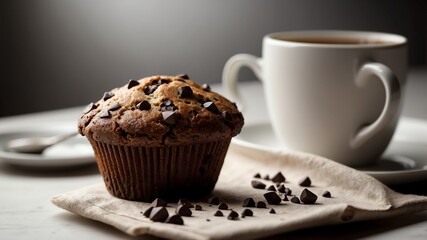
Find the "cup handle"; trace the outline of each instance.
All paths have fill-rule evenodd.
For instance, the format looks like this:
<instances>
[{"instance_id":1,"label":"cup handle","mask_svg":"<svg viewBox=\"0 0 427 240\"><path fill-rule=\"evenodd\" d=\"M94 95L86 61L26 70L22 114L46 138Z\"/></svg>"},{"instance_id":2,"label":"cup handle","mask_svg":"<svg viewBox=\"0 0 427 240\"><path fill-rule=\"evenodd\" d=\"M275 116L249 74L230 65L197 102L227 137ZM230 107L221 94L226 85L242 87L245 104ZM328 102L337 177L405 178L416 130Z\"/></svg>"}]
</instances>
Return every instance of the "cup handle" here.
<instances>
[{"instance_id":1,"label":"cup handle","mask_svg":"<svg viewBox=\"0 0 427 240\"><path fill-rule=\"evenodd\" d=\"M222 83L224 88L230 95L233 100L237 102L237 103L243 112L245 107L242 99L237 87L238 74L241 67L248 66L254 73L258 79L262 81L262 59L249 54L236 54L229 59L226 63L223 70L222 79Z\"/></svg>"},{"instance_id":2,"label":"cup handle","mask_svg":"<svg viewBox=\"0 0 427 240\"><path fill-rule=\"evenodd\" d=\"M374 136L382 130L393 118L397 112L399 108L401 97L401 88L400 83L398 79L392 71L392 70L383 64L379 63L371 63L365 63L359 70L356 76L355 81L356 85L362 88L369 81L372 76L376 76L380 79L384 86L385 90L385 104L383 109L379 117L371 124L367 126L363 126L355 135L350 144L352 148L358 148L363 144L369 139Z\"/></svg>"}]
</instances>

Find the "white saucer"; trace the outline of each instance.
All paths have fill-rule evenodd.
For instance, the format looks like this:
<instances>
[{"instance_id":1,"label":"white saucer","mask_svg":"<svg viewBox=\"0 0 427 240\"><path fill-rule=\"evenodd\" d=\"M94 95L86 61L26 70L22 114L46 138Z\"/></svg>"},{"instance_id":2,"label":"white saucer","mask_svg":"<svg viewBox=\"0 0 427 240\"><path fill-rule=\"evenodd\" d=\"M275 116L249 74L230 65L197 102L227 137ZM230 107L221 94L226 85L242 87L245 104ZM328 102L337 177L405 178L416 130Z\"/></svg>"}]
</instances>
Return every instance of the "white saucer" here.
<instances>
[{"instance_id":1,"label":"white saucer","mask_svg":"<svg viewBox=\"0 0 427 240\"><path fill-rule=\"evenodd\" d=\"M88 141L83 137L79 135L46 149L42 154L27 154L10 152L4 151L4 145L10 140L20 138L36 136L53 136L58 134L76 131L76 122L51 122L49 123L40 124L29 126L22 126L0 131L0 160L9 164L35 168L58 168L76 166L95 162L93 151Z\"/></svg>"},{"instance_id":2,"label":"white saucer","mask_svg":"<svg viewBox=\"0 0 427 240\"><path fill-rule=\"evenodd\" d=\"M423 180L427 180L427 121L419 119L409 118L402 118L399 123L394 136L389 146L381 158L376 161L373 165L358 169L376 178L384 183L389 185L400 184ZM276 150L281 148L277 140L269 123L261 123L252 125L245 126L240 134L233 139L232 143L246 148L268 150Z\"/></svg>"}]
</instances>

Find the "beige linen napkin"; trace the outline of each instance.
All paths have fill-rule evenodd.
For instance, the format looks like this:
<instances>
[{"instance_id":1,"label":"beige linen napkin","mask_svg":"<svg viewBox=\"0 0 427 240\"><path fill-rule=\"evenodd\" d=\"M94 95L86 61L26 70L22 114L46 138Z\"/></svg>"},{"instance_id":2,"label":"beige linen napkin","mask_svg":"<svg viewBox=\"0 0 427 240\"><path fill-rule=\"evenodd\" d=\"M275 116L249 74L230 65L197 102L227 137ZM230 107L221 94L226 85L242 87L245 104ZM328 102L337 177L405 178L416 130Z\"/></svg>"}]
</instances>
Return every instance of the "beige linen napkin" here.
<instances>
[{"instance_id":1,"label":"beige linen napkin","mask_svg":"<svg viewBox=\"0 0 427 240\"><path fill-rule=\"evenodd\" d=\"M232 144L227 155L220 177L213 194L217 196L231 208L240 214L243 210L242 203L246 197L252 197L257 201L265 201L263 194L268 191L252 188L251 184L254 174L259 173L263 176L267 174L273 176L280 170L286 178L285 184L298 198L303 188L297 184L302 178L309 176L312 181L312 186L308 188L319 197L316 204L310 205L292 203L284 200L280 205L267 205L268 209L250 208L254 212L254 216L230 220L226 218L231 210L223 210L225 217L217 217L213 216L218 206L208 204L204 201L197 202L203 206L203 211L196 211L192 208L193 213L192 217L183 217L185 225L180 225L152 222L140 213L149 207L150 203L135 202L115 198L108 193L102 183L58 195L52 198L52 202L57 206L85 217L109 224L131 235L149 234L160 237L175 239L222 239L255 238L317 226L335 224L372 219L377 219L402 214L407 214L427 209L427 197L412 195L404 195L393 191L375 179L356 170L317 156L298 152L270 152L250 149ZM174 214L176 203L171 203L167 208L170 214ZM331 192L333 198L326 198L321 196L326 189ZM270 181L261 180L268 186L274 184ZM269 213L270 208L274 208L276 214Z\"/></svg>"}]
</instances>

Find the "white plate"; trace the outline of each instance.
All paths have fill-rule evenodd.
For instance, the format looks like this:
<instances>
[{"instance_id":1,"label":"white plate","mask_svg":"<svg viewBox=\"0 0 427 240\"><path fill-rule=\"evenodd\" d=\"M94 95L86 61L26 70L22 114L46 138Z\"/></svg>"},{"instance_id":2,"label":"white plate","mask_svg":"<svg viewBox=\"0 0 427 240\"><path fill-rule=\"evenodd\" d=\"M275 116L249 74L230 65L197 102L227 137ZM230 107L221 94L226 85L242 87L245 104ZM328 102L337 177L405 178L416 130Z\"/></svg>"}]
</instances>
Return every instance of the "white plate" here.
<instances>
[{"instance_id":1,"label":"white plate","mask_svg":"<svg viewBox=\"0 0 427 240\"><path fill-rule=\"evenodd\" d=\"M381 158L376 161L373 165L358 169L376 178L384 183L389 185L400 184L423 180L427 180L427 121L419 119L409 118L402 118L399 123L394 136L389 146ZM257 124L245 126L242 131L237 137L233 139L232 143L246 148L268 150L276 150L281 148L277 140L269 123L261 123Z\"/></svg>"},{"instance_id":2,"label":"white plate","mask_svg":"<svg viewBox=\"0 0 427 240\"><path fill-rule=\"evenodd\" d=\"M68 167L92 163L95 162L93 151L87 139L79 135L71 138L46 149L42 154L27 154L10 152L4 151L4 145L10 140L20 138L36 136L54 136L54 135L76 131L76 122L50 122L48 123L40 124L29 126L22 126L0 131L0 160L10 164L15 165L36 168L53 168Z\"/></svg>"}]
</instances>

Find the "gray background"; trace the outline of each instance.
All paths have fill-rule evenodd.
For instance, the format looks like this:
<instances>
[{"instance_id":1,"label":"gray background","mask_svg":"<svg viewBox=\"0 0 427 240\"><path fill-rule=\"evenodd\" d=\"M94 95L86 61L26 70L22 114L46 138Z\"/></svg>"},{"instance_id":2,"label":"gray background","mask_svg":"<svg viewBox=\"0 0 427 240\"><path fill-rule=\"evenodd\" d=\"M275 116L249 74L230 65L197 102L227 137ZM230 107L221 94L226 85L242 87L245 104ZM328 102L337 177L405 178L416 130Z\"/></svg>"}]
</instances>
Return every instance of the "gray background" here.
<instances>
[{"instance_id":1,"label":"gray background","mask_svg":"<svg viewBox=\"0 0 427 240\"><path fill-rule=\"evenodd\" d=\"M104 91L124 84L131 78L139 78L150 75L188 73L195 81L212 83L219 82L225 61L234 54L243 52L260 56L262 36L271 32L306 29L343 29L381 31L401 34L409 38L409 61L412 66L425 66L426 60L427 5L425 1L420 1L316 0L283 1L273 0L183 0L179 1L151 0L109 0L71 0L63 1L53 0L21 1L3 0L0 4L0 67L0 116L12 115L87 104L100 98ZM250 80L256 78L247 70L242 70L240 78Z\"/></svg>"}]
</instances>

